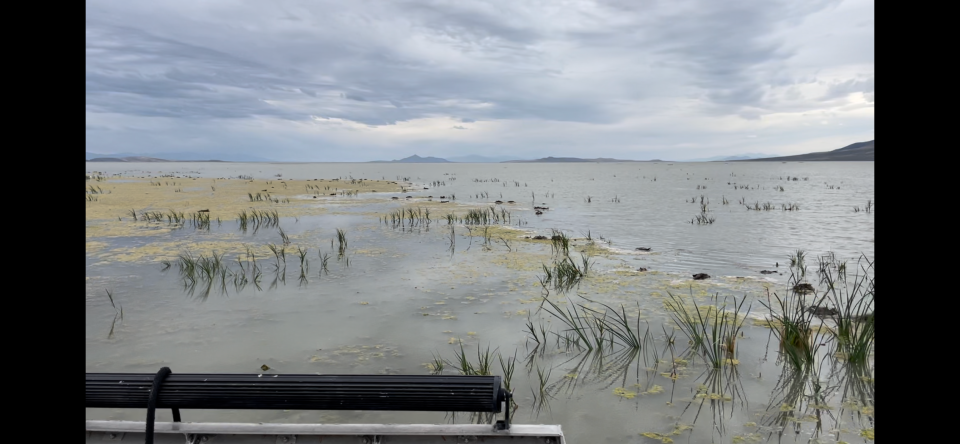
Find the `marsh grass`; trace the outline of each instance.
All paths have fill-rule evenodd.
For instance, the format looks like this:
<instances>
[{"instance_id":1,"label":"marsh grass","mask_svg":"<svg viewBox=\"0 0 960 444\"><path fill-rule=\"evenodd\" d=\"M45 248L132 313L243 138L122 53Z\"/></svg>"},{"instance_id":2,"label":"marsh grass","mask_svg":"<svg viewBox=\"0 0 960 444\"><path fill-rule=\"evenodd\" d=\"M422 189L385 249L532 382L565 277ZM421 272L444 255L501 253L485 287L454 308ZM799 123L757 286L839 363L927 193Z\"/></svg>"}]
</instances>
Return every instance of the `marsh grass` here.
<instances>
[{"instance_id":1,"label":"marsh grass","mask_svg":"<svg viewBox=\"0 0 960 444\"><path fill-rule=\"evenodd\" d=\"M779 342L780 359L786 361L794 369L801 371L816 364L819 349L825 342L825 329L821 328L812 311L806 309L810 306L820 306L826 297L806 294L787 290L785 298L773 293L775 303L768 298L768 302L760 301L770 312L768 320L769 324L774 326L773 333ZM807 303L808 299L813 300L812 304ZM795 278L792 274L791 281Z\"/></svg>"},{"instance_id":2,"label":"marsh grass","mask_svg":"<svg viewBox=\"0 0 960 444\"><path fill-rule=\"evenodd\" d=\"M114 309L115 313L108 336L108 339L112 339L114 334L115 327L118 321L122 324L123 318L123 312L122 305L116 304L112 294L109 290L105 289L108 298L111 305Z\"/></svg>"},{"instance_id":3,"label":"marsh grass","mask_svg":"<svg viewBox=\"0 0 960 444\"><path fill-rule=\"evenodd\" d=\"M192 213L190 218L192 225L195 229L203 229L210 230L210 212L195 212L197 213ZM183 212L176 216L178 217L177 221L182 223L183 219ZM173 218L171 216L171 221Z\"/></svg>"},{"instance_id":4,"label":"marsh grass","mask_svg":"<svg viewBox=\"0 0 960 444\"><path fill-rule=\"evenodd\" d=\"M535 326L532 320L528 317L525 325L527 329L523 331L528 334L530 339L534 341L538 346L544 346L547 344L548 332L546 327L542 323Z\"/></svg>"},{"instance_id":5,"label":"marsh grass","mask_svg":"<svg viewBox=\"0 0 960 444\"><path fill-rule=\"evenodd\" d=\"M712 304L702 308L693 300L691 308L679 297L668 291L670 299L665 302L679 328L688 338L690 342L690 352L703 357L706 363L712 368L719 369L725 364L736 364L736 339L742 328L743 323L750 311L750 304L745 313L741 314L746 297L737 302L736 298L732 298L732 312L727 312L727 296L721 301L718 292L712 298ZM693 298L691 293L691 302Z\"/></svg>"},{"instance_id":6,"label":"marsh grass","mask_svg":"<svg viewBox=\"0 0 960 444\"><path fill-rule=\"evenodd\" d=\"M246 264L239 255L235 258L237 269L232 268L224 258L225 254L219 254L215 251L208 256L202 255L195 256L189 252L180 252L176 264L185 290L192 296L199 290L201 299L206 299L215 286L220 289L221 294L227 294L228 284L232 284L238 293L248 284L252 282L258 291L262 290L260 283L262 279L262 270L253 251L248 246ZM162 261L163 271L169 268L174 264L169 261ZM280 266L276 268L278 279L282 279ZM279 257L275 265L281 264ZM283 268L285 271L285 260Z\"/></svg>"},{"instance_id":7,"label":"marsh grass","mask_svg":"<svg viewBox=\"0 0 960 444\"><path fill-rule=\"evenodd\" d=\"M318 253L321 263L321 268L320 273L322 273L329 274L328 267L328 261L330 257L328 253L324 253L318 251Z\"/></svg>"},{"instance_id":8,"label":"marsh grass","mask_svg":"<svg viewBox=\"0 0 960 444\"><path fill-rule=\"evenodd\" d=\"M274 265L275 267L275 271L279 271L281 268L281 260L283 263L283 268L285 268L286 262L286 254L284 246L278 246L274 244L267 244L268 247L275 256L276 261Z\"/></svg>"},{"instance_id":9,"label":"marsh grass","mask_svg":"<svg viewBox=\"0 0 960 444\"><path fill-rule=\"evenodd\" d=\"M454 350L455 356L455 361L450 364L459 371L461 375L472 376L483 376L492 375L491 370L494 356L499 354L497 348L491 352L488 345L483 351L478 346L477 353L477 360L476 365L471 361L464 350L463 341L459 339L459 351Z\"/></svg>"},{"instance_id":10,"label":"marsh grass","mask_svg":"<svg viewBox=\"0 0 960 444\"><path fill-rule=\"evenodd\" d=\"M555 229L551 229L552 234L551 237L551 247L553 255L565 257L569 257L570 239L566 234L559 230Z\"/></svg>"},{"instance_id":11,"label":"marsh grass","mask_svg":"<svg viewBox=\"0 0 960 444\"><path fill-rule=\"evenodd\" d=\"M487 209L469 209L463 217L458 219L454 216L450 215L447 216L448 224L455 220L465 225L487 225L510 224L512 220L512 214L503 207L498 211L494 206Z\"/></svg>"},{"instance_id":12,"label":"marsh grass","mask_svg":"<svg viewBox=\"0 0 960 444\"><path fill-rule=\"evenodd\" d=\"M846 263L838 261L833 255L819 258L820 283L827 288L820 302L825 300L833 306L835 313L831 318L833 325L830 331L836 341L837 349L849 363L859 365L866 365L873 351L875 334L874 307L874 280L873 275L874 263L863 255L858 259L855 276L848 276Z\"/></svg>"},{"instance_id":13,"label":"marsh grass","mask_svg":"<svg viewBox=\"0 0 960 444\"><path fill-rule=\"evenodd\" d=\"M550 307L543 307L548 313L563 324L567 328L553 334L558 338L558 346L562 340L564 346L600 350L617 345L630 349L641 350L649 334L649 325L644 334L640 334L639 316L635 325L627 314L622 304L618 310L606 304L599 303L605 310L601 311L582 304L569 303L569 308L564 309L547 298L543 299ZM541 324L539 339L532 323L528 322L528 330L538 344L545 343L546 333ZM584 298L586 302L595 303L597 302Z\"/></svg>"},{"instance_id":14,"label":"marsh grass","mask_svg":"<svg viewBox=\"0 0 960 444\"><path fill-rule=\"evenodd\" d=\"M551 287L560 293L564 293L575 287L579 286L583 278L587 276L593 264L589 257L586 253L581 253L581 261L578 263L568 256L560 260L553 263L551 268L542 263L542 268L544 272L544 276L537 276L544 290L548 295Z\"/></svg>"},{"instance_id":15,"label":"marsh grass","mask_svg":"<svg viewBox=\"0 0 960 444\"><path fill-rule=\"evenodd\" d=\"M279 221L279 213L275 210L258 210L254 209L249 213L245 210L241 210L237 217L239 225L239 229L244 232L248 231L248 227L252 227L255 234L261 227L266 228L278 227Z\"/></svg>"},{"instance_id":16,"label":"marsh grass","mask_svg":"<svg viewBox=\"0 0 960 444\"><path fill-rule=\"evenodd\" d=\"M305 270L308 270L309 266L309 262L307 258L307 248L302 248L298 246L297 249L297 255L299 256L300 262L301 276L305 276Z\"/></svg>"},{"instance_id":17,"label":"marsh grass","mask_svg":"<svg viewBox=\"0 0 960 444\"><path fill-rule=\"evenodd\" d=\"M702 214L697 215L691 220L691 224L702 225L707 225L711 224L715 222L716 218L705 213L700 213Z\"/></svg>"},{"instance_id":18,"label":"marsh grass","mask_svg":"<svg viewBox=\"0 0 960 444\"><path fill-rule=\"evenodd\" d=\"M438 355L434 354L432 362L430 363L431 373L435 375L442 375L445 368L445 361Z\"/></svg>"},{"instance_id":19,"label":"marsh grass","mask_svg":"<svg viewBox=\"0 0 960 444\"><path fill-rule=\"evenodd\" d=\"M336 240L338 244L338 256L342 258L344 255L347 248L348 244L347 238L344 230L337 228L336 231L337 236Z\"/></svg>"}]
</instances>

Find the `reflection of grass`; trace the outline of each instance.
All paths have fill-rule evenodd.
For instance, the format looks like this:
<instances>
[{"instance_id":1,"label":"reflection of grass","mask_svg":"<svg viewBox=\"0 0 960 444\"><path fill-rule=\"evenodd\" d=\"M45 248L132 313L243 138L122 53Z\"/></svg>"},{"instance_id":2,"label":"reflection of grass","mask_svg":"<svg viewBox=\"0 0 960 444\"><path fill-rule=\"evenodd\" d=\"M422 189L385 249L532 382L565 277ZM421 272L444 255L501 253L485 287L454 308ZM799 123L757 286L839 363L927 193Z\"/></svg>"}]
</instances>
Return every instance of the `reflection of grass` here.
<instances>
[{"instance_id":1,"label":"reflection of grass","mask_svg":"<svg viewBox=\"0 0 960 444\"><path fill-rule=\"evenodd\" d=\"M743 396L743 387L737 366L728 366L723 368L711 368L704 374L704 378L698 386L694 396L681 413L681 417L695 403L700 402L691 424L696 424L704 406L708 403L713 417L713 426L722 436L726 431L724 418L729 404L729 416L733 417L734 409L738 402L747 408L746 400Z\"/></svg>"},{"instance_id":2,"label":"reflection of grass","mask_svg":"<svg viewBox=\"0 0 960 444\"><path fill-rule=\"evenodd\" d=\"M843 388L841 408L838 416L842 417L845 412L849 412L853 421L862 426L868 425L871 430L874 426L874 407L875 387L873 373L868 366L850 363L844 366L844 373L840 383ZM867 424L862 423L867 418Z\"/></svg>"},{"instance_id":3,"label":"reflection of grass","mask_svg":"<svg viewBox=\"0 0 960 444\"><path fill-rule=\"evenodd\" d=\"M815 423L814 439L822 432L824 414L832 418L832 414L826 400L832 388L822 386L819 377L813 367L805 367L801 369L795 369L789 366L784 366L783 371L772 393L766 408L767 413L762 417L761 422L764 426L772 428L771 435L776 432L781 438L786 430L791 429L797 434L801 433L803 422Z\"/></svg>"},{"instance_id":4,"label":"reflection of grass","mask_svg":"<svg viewBox=\"0 0 960 444\"><path fill-rule=\"evenodd\" d=\"M533 394L535 410L538 414L543 408L549 408L549 401L552 397L547 389L548 383L552 373L552 367L545 370L537 364L536 367L537 381L538 383L536 392L532 386L531 389L531 393Z\"/></svg>"}]
</instances>

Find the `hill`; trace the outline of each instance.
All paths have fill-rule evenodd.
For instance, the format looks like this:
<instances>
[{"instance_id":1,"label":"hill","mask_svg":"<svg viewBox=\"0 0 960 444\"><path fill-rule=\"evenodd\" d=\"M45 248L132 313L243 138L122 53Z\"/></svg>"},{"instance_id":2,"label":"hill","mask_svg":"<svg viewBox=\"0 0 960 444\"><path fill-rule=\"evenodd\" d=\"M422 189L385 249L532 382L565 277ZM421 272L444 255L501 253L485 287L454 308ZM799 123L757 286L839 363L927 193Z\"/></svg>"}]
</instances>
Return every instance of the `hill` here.
<instances>
[{"instance_id":1,"label":"hill","mask_svg":"<svg viewBox=\"0 0 960 444\"><path fill-rule=\"evenodd\" d=\"M854 143L844 147L830 151L788 156L761 158L741 160L735 160L741 162L772 161L874 161L874 140L869 140L871 141Z\"/></svg>"},{"instance_id":2,"label":"hill","mask_svg":"<svg viewBox=\"0 0 960 444\"><path fill-rule=\"evenodd\" d=\"M544 158L532 160L516 160L501 162L504 163L578 163L601 163L624 162L661 162L657 159L646 161L630 160L626 160L607 158L598 158L590 159L570 157L551 157L553 156Z\"/></svg>"},{"instance_id":3,"label":"hill","mask_svg":"<svg viewBox=\"0 0 960 444\"><path fill-rule=\"evenodd\" d=\"M417 155L413 155L402 159L389 161L373 161L369 163L453 163L445 159L434 157L421 157Z\"/></svg>"}]
</instances>

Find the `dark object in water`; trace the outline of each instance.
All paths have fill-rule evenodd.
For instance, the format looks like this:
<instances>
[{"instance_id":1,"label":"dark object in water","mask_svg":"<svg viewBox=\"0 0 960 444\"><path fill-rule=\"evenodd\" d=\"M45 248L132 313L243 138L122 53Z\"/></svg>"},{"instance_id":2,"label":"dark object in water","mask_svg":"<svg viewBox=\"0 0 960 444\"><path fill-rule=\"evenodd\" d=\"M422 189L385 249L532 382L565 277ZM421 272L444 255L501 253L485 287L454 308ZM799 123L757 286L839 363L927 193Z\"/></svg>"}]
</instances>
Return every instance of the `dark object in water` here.
<instances>
[{"instance_id":1,"label":"dark object in water","mask_svg":"<svg viewBox=\"0 0 960 444\"><path fill-rule=\"evenodd\" d=\"M440 196L441 200L442 199L446 198L446 196Z\"/></svg>"},{"instance_id":2,"label":"dark object in water","mask_svg":"<svg viewBox=\"0 0 960 444\"><path fill-rule=\"evenodd\" d=\"M495 201L495 204L502 204L503 202L499 200Z\"/></svg>"},{"instance_id":3,"label":"dark object in water","mask_svg":"<svg viewBox=\"0 0 960 444\"><path fill-rule=\"evenodd\" d=\"M693 279L696 280L702 280L706 279L710 277L708 274L704 273L698 273L693 275Z\"/></svg>"},{"instance_id":4,"label":"dark object in water","mask_svg":"<svg viewBox=\"0 0 960 444\"><path fill-rule=\"evenodd\" d=\"M773 274L777 273L776 271L766 270L761 270L760 273L763 274Z\"/></svg>"},{"instance_id":5,"label":"dark object in water","mask_svg":"<svg viewBox=\"0 0 960 444\"><path fill-rule=\"evenodd\" d=\"M398 200L398 197L395 196L391 198L394 200Z\"/></svg>"},{"instance_id":6,"label":"dark object in water","mask_svg":"<svg viewBox=\"0 0 960 444\"><path fill-rule=\"evenodd\" d=\"M412 198L412 196L406 196L407 200L408 199Z\"/></svg>"},{"instance_id":7,"label":"dark object in water","mask_svg":"<svg viewBox=\"0 0 960 444\"><path fill-rule=\"evenodd\" d=\"M202 210L198 210L198 213L209 213L209 209L200 209Z\"/></svg>"},{"instance_id":8,"label":"dark object in water","mask_svg":"<svg viewBox=\"0 0 960 444\"><path fill-rule=\"evenodd\" d=\"M331 196L335 196L337 194L333 193L328 194Z\"/></svg>"},{"instance_id":9,"label":"dark object in water","mask_svg":"<svg viewBox=\"0 0 960 444\"><path fill-rule=\"evenodd\" d=\"M447 203L450 201L448 200L441 200L440 203Z\"/></svg>"},{"instance_id":10,"label":"dark object in water","mask_svg":"<svg viewBox=\"0 0 960 444\"><path fill-rule=\"evenodd\" d=\"M537 215L541 215L543 214L542 211L538 210L534 213Z\"/></svg>"},{"instance_id":11,"label":"dark object in water","mask_svg":"<svg viewBox=\"0 0 960 444\"><path fill-rule=\"evenodd\" d=\"M641 267L636 270L639 272L645 272L649 270L646 268Z\"/></svg>"},{"instance_id":12,"label":"dark object in water","mask_svg":"<svg viewBox=\"0 0 960 444\"><path fill-rule=\"evenodd\" d=\"M427 190L430 188L425 187L422 189Z\"/></svg>"},{"instance_id":13,"label":"dark object in water","mask_svg":"<svg viewBox=\"0 0 960 444\"><path fill-rule=\"evenodd\" d=\"M537 240L545 240L549 239L545 236L541 235L537 235L532 238L532 239Z\"/></svg>"},{"instance_id":14,"label":"dark object in water","mask_svg":"<svg viewBox=\"0 0 960 444\"><path fill-rule=\"evenodd\" d=\"M262 371L267 371L271 368L265 364L260 367Z\"/></svg>"},{"instance_id":15,"label":"dark object in water","mask_svg":"<svg viewBox=\"0 0 960 444\"><path fill-rule=\"evenodd\" d=\"M649 247L638 247L634 250L641 251L651 251L651 248Z\"/></svg>"},{"instance_id":16,"label":"dark object in water","mask_svg":"<svg viewBox=\"0 0 960 444\"><path fill-rule=\"evenodd\" d=\"M808 283L802 283L798 284L793 287L793 291L799 293L808 293L815 292L815 289L812 285Z\"/></svg>"},{"instance_id":17,"label":"dark object in water","mask_svg":"<svg viewBox=\"0 0 960 444\"><path fill-rule=\"evenodd\" d=\"M834 308L815 306L817 307L808 307L806 310L807 312L812 314L815 316L823 318L824 317L829 317L836 316L839 312Z\"/></svg>"},{"instance_id":18,"label":"dark object in water","mask_svg":"<svg viewBox=\"0 0 960 444\"><path fill-rule=\"evenodd\" d=\"M533 208L536 210L546 210L550 209L548 207L536 206Z\"/></svg>"},{"instance_id":19,"label":"dark object in water","mask_svg":"<svg viewBox=\"0 0 960 444\"><path fill-rule=\"evenodd\" d=\"M549 239L554 240L562 240L562 237L558 235L554 235Z\"/></svg>"},{"instance_id":20,"label":"dark object in water","mask_svg":"<svg viewBox=\"0 0 960 444\"><path fill-rule=\"evenodd\" d=\"M316 197L318 196L313 196L314 199L318 198Z\"/></svg>"},{"instance_id":21,"label":"dark object in water","mask_svg":"<svg viewBox=\"0 0 960 444\"><path fill-rule=\"evenodd\" d=\"M512 201L507 201L508 204L514 204L515 202L511 200Z\"/></svg>"}]
</instances>

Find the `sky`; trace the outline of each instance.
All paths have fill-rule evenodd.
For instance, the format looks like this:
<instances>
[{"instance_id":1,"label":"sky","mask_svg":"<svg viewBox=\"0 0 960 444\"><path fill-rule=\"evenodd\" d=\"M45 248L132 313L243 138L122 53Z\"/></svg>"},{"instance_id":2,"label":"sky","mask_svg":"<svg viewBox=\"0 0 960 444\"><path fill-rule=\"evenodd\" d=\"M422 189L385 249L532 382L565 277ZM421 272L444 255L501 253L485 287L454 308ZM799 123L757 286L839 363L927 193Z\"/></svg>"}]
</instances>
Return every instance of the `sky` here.
<instances>
[{"instance_id":1,"label":"sky","mask_svg":"<svg viewBox=\"0 0 960 444\"><path fill-rule=\"evenodd\" d=\"M550 0L302 0L235 0L136 2L121 0L86 0L86 151L98 153L198 153L215 157L255 157L279 161L360 161L400 159L411 155L449 157L472 155L525 158L560 157L684 160L750 153L788 155L830 150L874 138L874 0L606 0L584 1Z\"/></svg>"}]
</instances>

